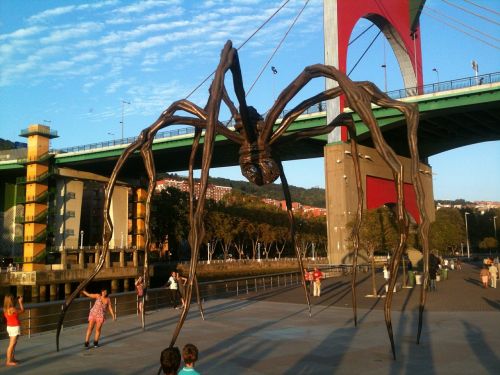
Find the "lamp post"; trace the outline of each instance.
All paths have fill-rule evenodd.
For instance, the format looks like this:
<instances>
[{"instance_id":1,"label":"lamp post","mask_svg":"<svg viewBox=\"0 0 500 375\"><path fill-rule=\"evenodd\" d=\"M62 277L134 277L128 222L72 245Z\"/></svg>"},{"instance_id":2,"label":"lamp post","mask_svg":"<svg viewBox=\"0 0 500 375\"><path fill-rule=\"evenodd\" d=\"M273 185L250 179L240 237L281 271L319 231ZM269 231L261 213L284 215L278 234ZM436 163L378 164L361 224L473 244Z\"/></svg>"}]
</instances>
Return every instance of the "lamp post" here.
<instances>
[{"instance_id":1,"label":"lamp post","mask_svg":"<svg viewBox=\"0 0 500 375\"><path fill-rule=\"evenodd\" d=\"M210 264L211 263L210 254L210 242L208 242L207 245L207 264Z\"/></svg>"},{"instance_id":2,"label":"lamp post","mask_svg":"<svg viewBox=\"0 0 500 375\"><path fill-rule=\"evenodd\" d=\"M261 244L259 241L257 244L257 251L258 249L257 257L259 259L257 259L259 263L261 260L260 250L261 248Z\"/></svg>"},{"instance_id":3,"label":"lamp post","mask_svg":"<svg viewBox=\"0 0 500 375\"><path fill-rule=\"evenodd\" d=\"M497 216L495 216L493 217L494 231L494 237L496 241L497 239L497 254L498 252L498 241L497 236L496 221Z\"/></svg>"},{"instance_id":4,"label":"lamp post","mask_svg":"<svg viewBox=\"0 0 500 375\"><path fill-rule=\"evenodd\" d=\"M121 139L125 138L124 137L124 106L125 104L129 104L130 105L131 103L127 101L123 100L120 102L122 102L121 125Z\"/></svg>"},{"instance_id":5,"label":"lamp post","mask_svg":"<svg viewBox=\"0 0 500 375\"><path fill-rule=\"evenodd\" d=\"M80 232L80 249L83 249L83 242L84 232L82 229Z\"/></svg>"},{"instance_id":6,"label":"lamp post","mask_svg":"<svg viewBox=\"0 0 500 375\"><path fill-rule=\"evenodd\" d=\"M124 245L124 235L122 230L121 235L121 239L120 248L123 249Z\"/></svg>"},{"instance_id":7,"label":"lamp post","mask_svg":"<svg viewBox=\"0 0 500 375\"><path fill-rule=\"evenodd\" d=\"M466 237L467 253L469 259L470 257L470 246L469 241L468 228L467 217L470 213L469 212L465 212L465 219L466 233Z\"/></svg>"},{"instance_id":8,"label":"lamp post","mask_svg":"<svg viewBox=\"0 0 500 375\"><path fill-rule=\"evenodd\" d=\"M439 72L437 68L433 68L432 71L436 72L437 78L437 87L439 91L440 80L439 73Z\"/></svg>"}]
</instances>

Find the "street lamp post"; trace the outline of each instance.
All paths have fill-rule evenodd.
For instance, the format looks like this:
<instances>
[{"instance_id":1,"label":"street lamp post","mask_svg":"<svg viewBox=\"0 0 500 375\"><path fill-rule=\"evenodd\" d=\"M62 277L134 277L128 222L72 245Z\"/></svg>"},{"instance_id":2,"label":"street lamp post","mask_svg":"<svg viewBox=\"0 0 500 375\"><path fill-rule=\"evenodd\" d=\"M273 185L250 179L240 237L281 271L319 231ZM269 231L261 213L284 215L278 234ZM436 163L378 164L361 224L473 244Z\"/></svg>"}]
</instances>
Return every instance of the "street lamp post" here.
<instances>
[{"instance_id":1,"label":"street lamp post","mask_svg":"<svg viewBox=\"0 0 500 375\"><path fill-rule=\"evenodd\" d=\"M496 220L497 216L495 216L493 217L494 231L494 237L496 241L497 239L497 254L498 252L498 246L499 248L498 243L497 235Z\"/></svg>"},{"instance_id":2,"label":"street lamp post","mask_svg":"<svg viewBox=\"0 0 500 375\"><path fill-rule=\"evenodd\" d=\"M210 254L210 242L208 242L207 245L207 264L210 264L211 263Z\"/></svg>"},{"instance_id":3,"label":"street lamp post","mask_svg":"<svg viewBox=\"0 0 500 375\"><path fill-rule=\"evenodd\" d=\"M261 248L261 244L259 241L257 244L257 251L258 249L257 257L259 259L257 259L259 263L261 260L260 250Z\"/></svg>"},{"instance_id":4,"label":"street lamp post","mask_svg":"<svg viewBox=\"0 0 500 375\"><path fill-rule=\"evenodd\" d=\"M124 137L124 106L125 104L129 104L130 105L131 103L127 101L123 100L120 102L122 102L121 125L121 139L125 138Z\"/></svg>"},{"instance_id":5,"label":"street lamp post","mask_svg":"<svg viewBox=\"0 0 500 375\"><path fill-rule=\"evenodd\" d=\"M437 76L437 87L439 91L440 79L439 72L437 68L433 68L432 71L436 72Z\"/></svg>"},{"instance_id":6,"label":"street lamp post","mask_svg":"<svg viewBox=\"0 0 500 375\"><path fill-rule=\"evenodd\" d=\"M80 235L80 249L83 249L83 242L84 232L85 231L81 230Z\"/></svg>"},{"instance_id":7,"label":"street lamp post","mask_svg":"<svg viewBox=\"0 0 500 375\"><path fill-rule=\"evenodd\" d=\"M470 257L470 247L468 231L468 226L467 217L470 213L469 212L465 212L465 219L466 233L466 237L467 253L469 259Z\"/></svg>"}]
</instances>

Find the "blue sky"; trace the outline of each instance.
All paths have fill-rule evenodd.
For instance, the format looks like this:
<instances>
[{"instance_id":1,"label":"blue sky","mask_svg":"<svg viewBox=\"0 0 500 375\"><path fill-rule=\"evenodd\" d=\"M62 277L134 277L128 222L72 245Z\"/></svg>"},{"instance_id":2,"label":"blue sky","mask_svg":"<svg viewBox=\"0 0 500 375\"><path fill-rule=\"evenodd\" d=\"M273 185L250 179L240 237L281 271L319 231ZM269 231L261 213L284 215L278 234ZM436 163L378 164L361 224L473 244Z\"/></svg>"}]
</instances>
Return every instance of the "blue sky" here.
<instances>
[{"instance_id":1,"label":"blue sky","mask_svg":"<svg viewBox=\"0 0 500 375\"><path fill-rule=\"evenodd\" d=\"M121 137L122 109L124 118L124 136L133 136L153 122L172 101L186 97L217 65L221 48L229 38L237 47L285 1L259 0L228 0L185 1L175 0L139 1L117 0L90 1L52 0L1 0L0 8L0 138L22 141L18 133L32 123L47 123L61 136L53 141L52 148L59 148L103 141ZM477 60L480 74L500 71L500 17L465 0L428 0L421 18L424 76L424 83L437 82L436 68L442 81L474 75L470 61ZM434 190L436 199L500 200L500 141L474 145L437 155L429 159L434 171ZM323 61L323 43L322 0L311 0L271 63L279 72L274 76L268 67L247 98L262 113L268 109L279 92L306 66ZM291 0L240 52L244 83L249 88L305 1ZM351 75L353 80L371 80L383 89L384 44L386 49L388 90L403 88L401 76L393 54L380 36ZM285 163L289 184L307 187L324 185L323 158ZM372 28L350 47L348 65L349 70L377 33L376 28ZM484 41L479 41L444 24L454 22L444 16L455 18L485 34L480 34L463 26L458 27ZM243 180L238 168L213 169L211 175ZM297 99L303 99L322 90L325 84L318 79L307 87ZM206 83L189 98L201 106L205 105L209 83ZM476 4L500 12L500 0L475 0ZM351 35L356 36L370 24L362 19ZM478 17L449 5L450 2L482 16Z\"/></svg>"}]
</instances>

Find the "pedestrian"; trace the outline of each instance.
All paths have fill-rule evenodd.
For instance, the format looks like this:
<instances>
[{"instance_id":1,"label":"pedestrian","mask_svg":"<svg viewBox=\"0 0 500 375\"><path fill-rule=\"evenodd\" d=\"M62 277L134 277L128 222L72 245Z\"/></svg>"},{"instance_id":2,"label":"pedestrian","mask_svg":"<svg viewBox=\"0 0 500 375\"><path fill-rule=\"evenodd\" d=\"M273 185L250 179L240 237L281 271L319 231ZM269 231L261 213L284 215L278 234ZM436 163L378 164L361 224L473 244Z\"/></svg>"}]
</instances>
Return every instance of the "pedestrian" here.
<instances>
[{"instance_id":1,"label":"pedestrian","mask_svg":"<svg viewBox=\"0 0 500 375\"><path fill-rule=\"evenodd\" d=\"M488 288L489 274L488 266L485 264L484 264L480 272L480 276L482 284L483 284L483 288Z\"/></svg>"},{"instance_id":2,"label":"pedestrian","mask_svg":"<svg viewBox=\"0 0 500 375\"><path fill-rule=\"evenodd\" d=\"M144 306L143 306L144 286L144 282L142 276L139 276L135 283L135 286L137 297L138 314L142 317L142 313Z\"/></svg>"},{"instance_id":3,"label":"pedestrian","mask_svg":"<svg viewBox=\"0 0 500 375\"><path fill-rule=\"evenodd\" d=\"M386 262L383 267L383 276L386 283L388 283L390 276L390 272L388 266L388 265Z\"/></svg>"},{"instance_id":4,"label":"pedestrian","mask_svg":"<svg viewBox=\"0 0 500 375\"><path fill-rule=\"evenodd\" d=\"M100 294L92 294L85 291L82 292L85 296L96 300L90 311L88 319L88 324L84 346L89 349L89 343L90 337L95 326L95 332L93 345L95 348L99 347L99 339L101 334L102 326L105 320L106 310L108 310L112 317L114 322L116 318L115 314L112 308L110 299L108 296L106 288L102 288Z\"/></svg>"},{"instance_id":5,"label":"pedestrian","mask_svg":"<svg viewBox=\"0 0 500 375\"><path fill-rule=\"evenodd\" d=\"M178 347L168 347L161 352L161 356L160 360L161 366L159 372L158 370L158 375L162 372L162 369L164 374L169 375L176 375L179 369L181 360L181 356L180 351Z\"/></svg>"},{"instance_id":6,"label":"pedestrian","mask_svg":"<svg viewBox=\"0 0 500 375\"><path fill-rule=\"evenodd\" d=\"M200 373L194 369L195 363L198 359L198 350L196 346L192 344L186 344L182 351L182 355L185 366L183 368L179 373L179 375L200 375Z\"/></svg>"},{"instance_id":7,"label":"pedestrian","mask_svg":"<svg viewBox=\"0 0 500 375\"><path fill-rule=\"evenodd\" d=\"M311 294L311 282L312 276L311 272L308 271L307 268L304 268L304 280L306 289L308 294Z\"/></svg>"},{"instance_id":8,"label":"pedestrian","mask_svg":"<svg viewBox=\"0 0 500 375\"><path fill-rule=\"evenodd\" d=\"M18 337L21 333L20 326L19 314L24 312L23 299L22 295L17 298L17 302L19 306L19 310L16 306L15 297L11 294L7 294L4 298L3 314L5 319L6 327L9 338L9 344L7 349L6 358L6 366L14 366L18 364L15 358L15 349L17 342Z\"/></svg>"},{"instance_id":9,"label":"pedestrian","mask_svg":"<svg viewBox=\"0 0 500 375\"><path fill-rule=\"evenodd\" d=\"M460 258L457 258L456 263L456 269L458 270L462 270L462 267Z\"/></svg>"},{"instance_id":10,"label":"pedestrian","mask_svg":"<svg viewBox=\"0 0 500 375\"><path fill-rule=\"evenodd\" d=\"M177 304L178 306L178 284L177 280L176 273L175 271L172 271L171 275L168 280L166 286L169 290L169 292L170 302L174 309L178 309Z\"/></svg>"},{"instance_id":11,"label":"pedestrian","mask_svg":"<svg viewBox=\"0 0 500 375\"><path fill-rule=\"evenodd\" d=\"M179 293L182 306L183 310L185 307L185 286L188 279L186 278L179 274L181 273L176 272L176 278L178 286Z\"/></svg>"},{"instance_id":12,"label":"pedestrian","mask_svg":"<svg viewBox=\"0 0 500 375\"><path fill-rule=\"evenodd\" d=\"M496 288L497 283L498 269L496 264L492 263L489 268L488 271L489 271L489 275L491 286L492 288Z\"/></svg>"},{"instance_id":13,"label":"pedestrian","mask_svg":"<svg viewBox=\"0 0 500 375\"><path fill-rule=\"evenodd\" d=\"M323 274L319 269L318 267L315 267L313 273L313 296L315 296L319 297L321 294L321 279L323 278Z\"/></svg>"}]
</instances>

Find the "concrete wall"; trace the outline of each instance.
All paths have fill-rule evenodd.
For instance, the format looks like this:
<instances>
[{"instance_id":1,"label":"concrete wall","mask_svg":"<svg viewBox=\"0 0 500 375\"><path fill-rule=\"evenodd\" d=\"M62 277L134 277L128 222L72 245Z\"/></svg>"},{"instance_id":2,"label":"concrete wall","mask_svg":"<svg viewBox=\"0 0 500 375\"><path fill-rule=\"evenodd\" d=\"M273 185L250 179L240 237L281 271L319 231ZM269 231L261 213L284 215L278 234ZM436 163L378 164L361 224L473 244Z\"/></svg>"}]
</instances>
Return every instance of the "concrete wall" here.
<instances>
[{"instance_id":1,"label":"concrete wall","mask_svg":"<svg viewBox=\"0 0 500 375\"><path fill-rule=\"evenodd\" d=\"M128 187L116 186L113 193L110 211L110 216L113 223L113 235L110 242L110 248L119 248L127 246L128 234Z\"/></svg>"},{"instance_id":2,"label":"concrete wall","mask_svg":"<svg viewBox=\"0 0 500 375\"><path fill-rule=\"evenodd\" d=\"M56 248L66 247L67 248L78 248L79 244L81 214L84 183L82 181L70 180L62 178L57 181L56 185L57 191L55 199L55 210L54 236L54 244Z\"/></svg>"},{"instance_id":3,"label":"concrete wall","mask_svg":"<svg viewBox=\"0 0 500 375\"><path fill-rule=\"evenodd\" d=\"M346 229L346 224L355 218L358 201L354 165L349 144L344 143L326 145L325 150L325 164L328 246L328 256L330 264L352 263L352 259L347 248L347 241L350 233ZM361 178L364 195L363 202L364 210L367 206L366 197L366 186L367 176L393 180L392 173L375 149L359 146ZM420 167L422 180L425 193L425 202L427 210L430 214L430 220L434 221L434 202L432 182L432 169L428 166L421 163ZM411 183L411 170L410 159L399 157L404 167L404 183Z\"/></svg>"}]
</instances>

